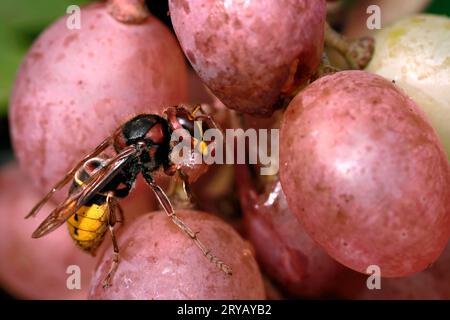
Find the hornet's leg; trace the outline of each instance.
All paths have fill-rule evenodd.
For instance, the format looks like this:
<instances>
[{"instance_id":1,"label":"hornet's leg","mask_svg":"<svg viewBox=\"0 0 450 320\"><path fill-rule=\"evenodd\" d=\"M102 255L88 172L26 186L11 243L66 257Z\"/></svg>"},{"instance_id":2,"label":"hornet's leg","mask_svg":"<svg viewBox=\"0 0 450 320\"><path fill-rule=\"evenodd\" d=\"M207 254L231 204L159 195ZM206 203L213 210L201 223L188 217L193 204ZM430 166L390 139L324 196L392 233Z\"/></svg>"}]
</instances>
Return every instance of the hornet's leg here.
<instances>
[{"instance_id":1,"label":"hornet's leg","mask_svg":"<svg viewBox=\"0 0 450 320\"><path fill-rule=\"evenodd\" d=\"M232 273L232 269L222 261L212 254L210 249L209 249L199 240L197 236L197 232L192 231L182 220L178 218L167 196L164 192L153 180L149 172L143 172L143 176L154 192L160 204L167 214L172 220L174 224L178 226L185 234L189 236L192 240L202 252L207 259L226 274L231 275Z\"/></svg>"},{"instance_id":2,"label":"hornet's leg","mask_svg":"<svg viewBox=\"0 0 450 320\"><path fill-rule=\"evenodd\" d=\"M108 194L107 199L109 213L108 220L108 226L111 236L113 247L113 254L112 261L110 269L103 282L103 288L108 288L112 285L111 280L113 276L117 269L119 262L119 249L115 235L114 227L117 220L116 219L115 212L118 207L117 201L111 191L111 193Z\"/></svg>"},{"instance_id":3,"label":"hornet's leg","mask_svg":"<svg viewBox=\"0 0 450 320\"><path fill-rule=\"evenodd\" d=\"M117 201L116 203L118 215L118 217L116 217L116 222L122 224L124 224L125 219L124 216L124 212L122 207Z\"/></svg>"},{"instance_id":4,"label":"hornet's leg","mask_svg":"<svg viewBox=\"0 0 450 320\"><path fill-rule=\"evenodd\" d=\"M128 196L134 186L139 170L133 166L129 168L127 172L123 174L123 178L125 186L119 189L116 189L113 194L112 197L114 203L112 205L117 208L118 215L114 221L124 225L125 219L124 212L121 206L118 202L118 199L122 199Z\"/></svg>"}]
</instances>

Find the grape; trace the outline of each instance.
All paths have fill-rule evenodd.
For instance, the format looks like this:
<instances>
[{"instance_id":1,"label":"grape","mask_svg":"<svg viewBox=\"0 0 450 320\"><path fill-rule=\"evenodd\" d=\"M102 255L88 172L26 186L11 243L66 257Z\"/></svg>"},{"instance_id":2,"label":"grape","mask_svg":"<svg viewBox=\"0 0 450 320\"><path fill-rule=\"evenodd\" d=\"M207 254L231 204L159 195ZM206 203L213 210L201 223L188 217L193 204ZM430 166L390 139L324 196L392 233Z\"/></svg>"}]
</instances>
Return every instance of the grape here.
<instances>
[{"instance_id":1,"label":"grape","mask_svg":"<svg viewBox=\"0 0 450 320\"><path fill-rule=\"evenodd\" d=\"M277 180L269 184L264 194L257 194L255 188L251 183L249 174L244 166L238 166L236 170L237 182L248 236L255 248L259 260L266 272L278 282L280 286L293 295L298 296L316 297L329 292L334 285L334 280L345 268L327 255L306 233L304 229L289 209L282 188Z\"/></svg>"},{"instance_id":2,"label":"grape","mask_svg":"<svg viewBox=\"0 0 450 320\"><path fill-rule=\"evenodd\" d=\"M89 299L263 299L265 295L262 279L250 247L231 227L212 215L197 211L181 210L176 214L195 231L200 231L199 238L211 249L214 254L223 260L233 268L233 272L231 276L224 273L206 259L190 238L176 227L171 220L164 212L155 212L142 216L126 227L118 241L120 249L121 261L112 282L112 286L106 290L102 288L102 281L110 266L111 260L111 248L105 251L105 255L102 257L92 280L89 295Z\"/></svg>"},{"instance_id":3,"label":"grape","mask_svg":"<svg viewBox=\"0 0 450 320\"><path fill-rule=\"evenodd\" d=\"M228 1L202 0L170 0L169 5L172 22L182 48L193 67L205 83L220 100L228 107L242 112L259 115L270 115L291 73L295 73L296 81L308 78L315 70L319 64L323 47L324 24L326 12L326 2L322 0L288 0Z\"/></svg>"},{"instance_id":4,"label":"grape","mask_svg":"<svg viewBox=\"0 0 450 320\"><path fill-rule=\"evenodd\" d=\"M33 184L41 190L48 190L78 160L96 146L126 120L138 113L160 113L167 107L187 100L187 77L184 60L175 38L165 26L151 15L140 24L124 24L115 20L107 11L105 3L95 3L81 9L81 29L68 30L66 26L66 17L61 18L41 34L28 53L19 70L11 99L10 120L12 140L17 158Z\"/></svg>"},{"instance_id":5,"label":"grape","mask_svg":"<svg viewBox=\"0 0 450 320\"><path fill-rule=\"evenodd\" d=\"M405 276L422 270L437 259L450 238L450 169L442 145L434 131L416 104L390 82L379 76L360 71L344 71L330 76L326 76L313 83L293 100L285 113L280 134L280 178L290 208L298 217L311 237L321 245L330 255L343 264L359 272L365 272L369 265L379 265L382 276L389 277Z\"/></svg>"},{"instance_id":6,"label":"grape","mask_svg":"<svg viewBox=\"0 0 450 320\"><path fill-rule=\"evenodd\" d=\"M376 34L376 53L367 71L373 72L395 81L425 112L442 140L449 159L450 159L450 71L450 18L431 15L415 15L399 21Z\"/></svg>"},{"instance_id":7,"label":"grape","mask_svg":"<svg viewBox=\"0 0 450 320\"><path fill-rule=\"evenodd\" d=\"M0 169L0 262L0 285L17 298L38 299L86 299L90 277L95 267L95 259L77 248L69 235L67 230L64 226L45 237L38 239L32 239L31 234L42 220L38 218L27 220L23 218L40 198L31 187L26 176L20 171L17 165L11 164ZM65 272L70 265L76 265L80 267L81 275L81 290L69 290L66 285L67 278L71 276ZM41 211L49 213L55 207L47 204Z\"/></svg>"}]
</instances>

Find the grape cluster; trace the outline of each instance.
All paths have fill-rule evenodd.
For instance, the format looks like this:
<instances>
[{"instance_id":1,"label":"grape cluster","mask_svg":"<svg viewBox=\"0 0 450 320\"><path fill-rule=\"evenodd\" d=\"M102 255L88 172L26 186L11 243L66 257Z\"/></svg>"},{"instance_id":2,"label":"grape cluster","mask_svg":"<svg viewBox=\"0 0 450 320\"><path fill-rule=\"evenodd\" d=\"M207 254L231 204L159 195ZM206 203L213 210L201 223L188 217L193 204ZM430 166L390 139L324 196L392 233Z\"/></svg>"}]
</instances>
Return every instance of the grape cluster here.
<instances>
[{"instance_id":1,"label":"grape cluster","mask_svg":"<svg viewBox=\"0 0 450 320\"><path fill-rule=\"evenodd\" d=\"M0 248L0 258L10 263L0 265L0 284L17 296L27 298L149 299L241 299L334 297L356 299L450 298L450 163L450 20L446 17L418 14L399 20L374 34L374 40L350 24L343 30L362 37L351 41L335 32L328 24L340 20L333 13L348 9L336 1L314 0L250 0L244 1L168 0L175 36L147 10L143 1L110 0L86 5L81 9L83 28L68 31L64 16L46 29L34 43L20 66L10 101L11 136L18 165L3 167L0 172L0 207L9 209L0 216ZM77 161L125 121L138 113L161 114L169 105L210 102L204 107L222 129L279 129L279 175L259 176L260 163L249 165L214 165L189 188L193 196L189 199L179 180L159 177L156 182L169 191L177 213L222 260L233 267L233 275L224 274L207 261L195 245L159 209L155 198L141 179L124 202L125 222L119 229L120 262L111 288L104 289L101 282L111 263L111 240L105 241L96 259L77 250L64 230L59 230L40 240L29 238L38 221L21 221L30 208ZM82 269L81 292L66 288L67 266L76 265ZM382 290L369 290L366 282L370 265L380 268ZM55 200L62 201L67 193L65 189ZM193 70L188 71L184 57L190 62ZM50 211L57 203L51 203L43 210Z\"/></svg>"}]
</instances>

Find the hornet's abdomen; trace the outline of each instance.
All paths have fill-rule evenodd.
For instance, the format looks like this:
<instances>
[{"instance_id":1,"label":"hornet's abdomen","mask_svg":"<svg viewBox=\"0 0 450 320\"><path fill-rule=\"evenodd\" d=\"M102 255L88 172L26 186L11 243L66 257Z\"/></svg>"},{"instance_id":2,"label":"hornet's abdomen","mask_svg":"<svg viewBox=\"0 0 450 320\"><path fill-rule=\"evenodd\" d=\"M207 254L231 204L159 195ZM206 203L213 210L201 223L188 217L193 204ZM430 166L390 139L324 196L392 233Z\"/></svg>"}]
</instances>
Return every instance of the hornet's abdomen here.
<instances>
[{"instance_id":1,"label":"hornet's abdomen","mask_svg":"<svg viewBox=\"0 0 450 320\"><path fill-rule=\"evenodd\" d=\"M82 249L93 254L102 242L108 227L109 211L105 193L98 193L67 220L67 224L70 236L74 239L75 243ZM83 165L74 176L74 179L71 187L69 193L75 192L78 188L82 187L85 182L102 167L106 165L106 160L99 158L92 158Z\"/></svg>"},{"instance_id":2,"label":"hornet's abdomen","mask_svg":"<svg viewBox=\"0 0 450 320\"><path fill-rule=\"evenodd\" d=\"M84 250L94 254L96 250L103 241L108 224L108 207L105 201L103 204L91 204L88 206L83 206L73 215L67 220L67 223L70 235L78 246Z\"/></svg>"}]
</instances>

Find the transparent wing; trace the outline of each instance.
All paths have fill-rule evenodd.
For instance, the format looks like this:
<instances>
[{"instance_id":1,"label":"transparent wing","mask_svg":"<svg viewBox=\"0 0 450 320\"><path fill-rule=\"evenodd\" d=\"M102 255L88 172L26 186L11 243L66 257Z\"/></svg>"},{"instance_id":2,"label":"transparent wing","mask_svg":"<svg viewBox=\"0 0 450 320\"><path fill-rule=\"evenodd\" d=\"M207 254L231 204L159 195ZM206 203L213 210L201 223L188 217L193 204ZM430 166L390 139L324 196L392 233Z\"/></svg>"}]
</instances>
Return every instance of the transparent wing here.
<instances>
[{"instance_id":1,"label":"transparent wing","mask_svg":"<svg viewBox=\"0 0 450 320\"><path fill-rule=\"evenodd\" d=\"M49 214L49 215L32 234L32 238L39 238L51 232L57 228L62 224L76 212L85 204L117 175L130 158L137 155L138 152L134 146L129 146L109 161L107 165L98 171L84 184L71 194L68 197L65 201Z\"/></svg>"},{"instance_id":2,"label":"transparent wing","mask_svg":"<svg viewBox=\"0 0 450 320\"><path fill-rule=\"evenodd\" d=\"M96 147L94 151L93 151L87 155L74 166L61 180L57 182L49 192L33 207L29 214L25 217L26 219L36 215L43 205L50 200L54 193L60 189L65 185L71 181L72 181L74 175L79 168L89 159L98 155L111 145L113 140L113 136L106 139L100 144Z\"/></svg>"},{"instance_id":3,"label":"transparent wing","mask_svg":"<svg viewBox=\"0 0 450 320\"><path fill-rule=\"evenodd\" d=\"M92 176L88 184L83 185L80 189L81 194L77 204L81 205L82 198L84 202L89 201L91 197L102 190L117 174L123 167L127 163L129 159L133 158L139 155L140 151L136 149L135 145L131 145L123 150L117 155L107 164L103 170L101 170Z\"/></svg>"}]
</instances>

